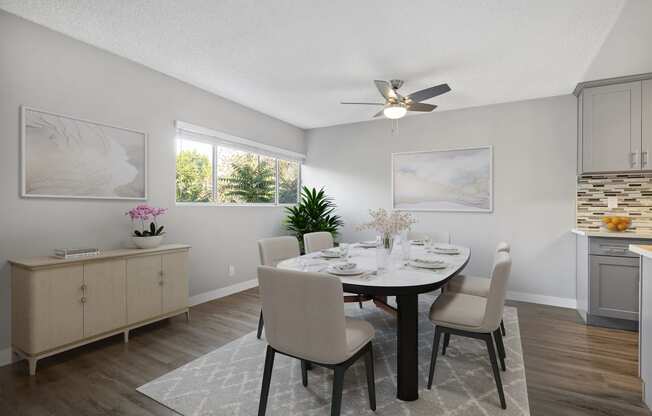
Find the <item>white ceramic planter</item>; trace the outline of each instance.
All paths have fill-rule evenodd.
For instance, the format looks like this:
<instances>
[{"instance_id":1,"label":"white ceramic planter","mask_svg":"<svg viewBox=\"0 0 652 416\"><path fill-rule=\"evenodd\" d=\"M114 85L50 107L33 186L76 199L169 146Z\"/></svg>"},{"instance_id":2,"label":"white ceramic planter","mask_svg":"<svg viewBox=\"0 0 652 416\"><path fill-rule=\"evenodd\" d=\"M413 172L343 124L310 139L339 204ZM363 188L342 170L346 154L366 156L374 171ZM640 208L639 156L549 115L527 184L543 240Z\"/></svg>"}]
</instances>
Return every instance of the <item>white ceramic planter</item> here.
<instances>
[{"instance_id":1,"label":"white ceramic planter","mask_svg":"<svg viewBox=\"0 0 652 416\"><path fill-rule=\"evenodd\" d=\"M148 236L144 237L132 236L132 240L137 247L143 249L149 249L158 247L161 243L163 239L164 235L160 235L156 236Z\"/></svg>"}]
</instances>

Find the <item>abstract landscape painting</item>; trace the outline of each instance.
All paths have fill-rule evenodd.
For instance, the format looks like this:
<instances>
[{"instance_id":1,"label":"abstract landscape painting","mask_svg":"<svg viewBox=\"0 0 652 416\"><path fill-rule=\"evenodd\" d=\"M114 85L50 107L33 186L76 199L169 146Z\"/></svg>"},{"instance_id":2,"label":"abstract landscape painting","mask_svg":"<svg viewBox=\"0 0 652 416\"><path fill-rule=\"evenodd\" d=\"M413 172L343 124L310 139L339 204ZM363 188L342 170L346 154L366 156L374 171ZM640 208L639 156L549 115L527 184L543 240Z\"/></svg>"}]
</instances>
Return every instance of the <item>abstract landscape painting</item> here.
<instances>
[{"instance_id":1,"label":"abstract landscape painting","mask_svg":"<svg viewBox=\"0 0 652 416\"><path fill-rule=\"evenodd\" d=\"M474 148L405 153L396 153L392 155L393 175L393 209L420 211L455 211L492 212L492 146Z\"/></svg>"},{"instance_id":2,"label":"abstract landscape painting","mask_svg":"<svg viewBox=\"0 0 652 416\"><path fill-rule=\"evenodd\" d=\"M141 132L73 118L22 106L22 196L30 197L129 199L147 199L147 175L146 171L147 147L147 135Z\"/></svg>"}]
</instances>

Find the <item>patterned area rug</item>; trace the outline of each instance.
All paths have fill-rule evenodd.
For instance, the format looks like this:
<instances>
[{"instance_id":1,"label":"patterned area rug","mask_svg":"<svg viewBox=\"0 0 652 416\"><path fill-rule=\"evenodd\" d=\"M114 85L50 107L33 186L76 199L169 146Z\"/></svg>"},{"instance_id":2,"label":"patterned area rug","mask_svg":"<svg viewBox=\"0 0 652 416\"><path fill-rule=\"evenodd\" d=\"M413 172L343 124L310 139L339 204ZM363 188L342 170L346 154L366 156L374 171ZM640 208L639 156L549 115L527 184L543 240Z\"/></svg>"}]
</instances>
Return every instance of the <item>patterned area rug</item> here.
<instances>
[{"instance_id":1,"label":"patterned area rug","mask_svg":"<svg viewBox=\"0 0 652 416\"><path fill-rule=\"evenodd\" d=\"M515 308L509 307L505 309L507 372L501 372L507 403L507 410L501 410L486 349L480 341L452 336L446 356L439 356L436 369L435 385L430 391L425 388L427 377L434 330L426 315L432 298L423 295L420 299L419 343L420 399L413 402L403 402L396 399L396 349L395 322L392 316L367 302L362 310L355 304L346 304L347 316L365 319L377 329L374 342L377 406L375 414L369 409L363 359L350 367L345 376L342 406L342 415L367 415L396 416L401 415L492 416L530 415L517 313ZM265 340L258 340L253 332L138 388L141 393L185 416L216 415L257 415L266 344ZM330 414L332 371L315 366L309 373L309 384L307 388L302 387L299 361L277 354L274 365L267 415L313 416Z\"/></svg>"}]
</instances>

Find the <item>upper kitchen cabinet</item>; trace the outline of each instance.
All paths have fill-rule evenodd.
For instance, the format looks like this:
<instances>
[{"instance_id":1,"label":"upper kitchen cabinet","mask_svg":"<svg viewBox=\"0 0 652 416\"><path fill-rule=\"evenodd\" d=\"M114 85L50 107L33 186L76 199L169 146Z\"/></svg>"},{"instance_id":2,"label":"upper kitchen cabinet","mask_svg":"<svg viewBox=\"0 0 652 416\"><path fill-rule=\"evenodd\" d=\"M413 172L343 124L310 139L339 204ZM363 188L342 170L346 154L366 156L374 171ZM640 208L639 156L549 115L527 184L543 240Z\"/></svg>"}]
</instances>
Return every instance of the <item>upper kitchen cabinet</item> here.
<instances>
[{"instance_id":1,"label":"upper kitchen cabinet","mask_svg":"<svg viewBox=\"0 0 652 416\"><path fill-rule=\"evenodd\" d=\"M579 83L574 93L578 98L578 173L634 172L652 170L652 102L652 73Z\"/></svg>"},{"instance_id":2,"label":"upper kitchen cabinet","mask_svg":"<svg viewBox=\"0 0 652 416\"><path fill-rule=\"evenodd\" d=\"M642 129L641 125L642 113L642 83L638 81L627 83L587 88L583 90L580 97L581 147L581 173L638 171L642 170Z\"/></svg>"},{"instance_id":3,"label":"upper kitchen cabinet","mask_svg":"<svg viewBox=\"0 0 652 416\"><path fill-rule=\"evenodd\" d=\"M652 79L642 81L642 165L643 169L652 169L650 158L651 156L649 152L652 152Z\"/></svg>"}]
</instances>

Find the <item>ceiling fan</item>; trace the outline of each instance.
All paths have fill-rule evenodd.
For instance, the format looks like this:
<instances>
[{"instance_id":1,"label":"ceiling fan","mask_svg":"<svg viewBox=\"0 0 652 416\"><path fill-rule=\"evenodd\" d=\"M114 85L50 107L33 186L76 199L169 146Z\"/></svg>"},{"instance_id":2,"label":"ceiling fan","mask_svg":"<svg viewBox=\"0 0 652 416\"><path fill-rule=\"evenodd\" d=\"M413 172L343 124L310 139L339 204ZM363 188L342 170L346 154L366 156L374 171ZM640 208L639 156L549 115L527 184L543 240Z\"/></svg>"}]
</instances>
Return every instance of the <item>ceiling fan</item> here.
<instances>
[{"instance_id":1,"label":"ceiling fan","mask_svg":"<svg viewBox=\"0 0 652 416\"><path fill-rule=\"evenodd\" d=\"M377 113L372 117L379 117L381 114L390 119L399 119L406 115L407 111L428 112L433 111L437 106L421 102L451 91L451 88L445 83L421 90L415 92L406 96L399 94L397 90L403 85L404 81L395 79L389 81L375 80L374 82L378 90L385 100L385 103L353 102L341 102L341 104L366 105L372 105L383 106L383 109Z\"/></svg>"}]
</instances>

